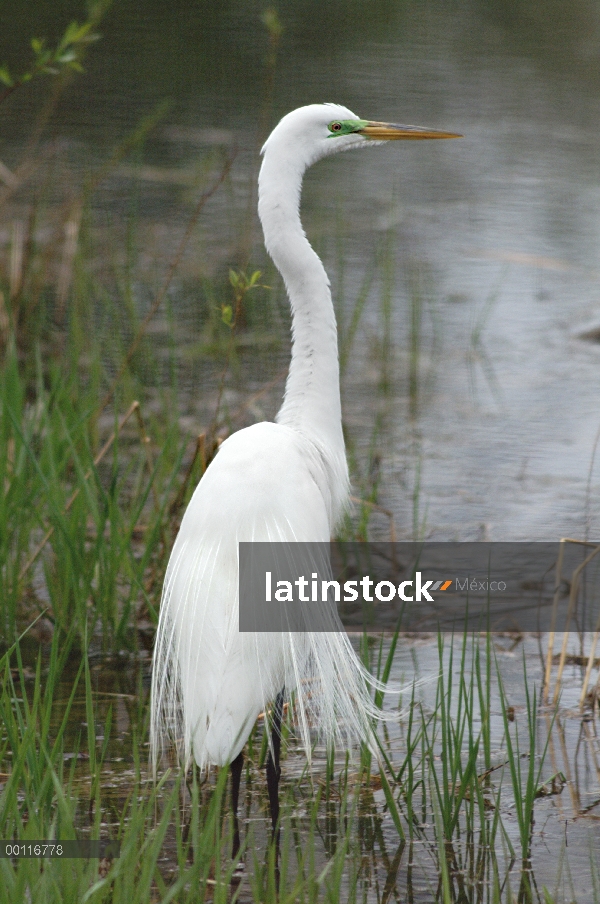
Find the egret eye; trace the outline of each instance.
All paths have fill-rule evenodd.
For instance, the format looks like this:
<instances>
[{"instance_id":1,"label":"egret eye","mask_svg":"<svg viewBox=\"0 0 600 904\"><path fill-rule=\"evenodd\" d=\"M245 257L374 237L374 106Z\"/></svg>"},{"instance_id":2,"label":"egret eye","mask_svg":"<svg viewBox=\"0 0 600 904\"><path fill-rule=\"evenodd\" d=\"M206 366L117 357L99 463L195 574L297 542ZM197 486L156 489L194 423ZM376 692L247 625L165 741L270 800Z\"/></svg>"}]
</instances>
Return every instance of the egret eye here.
<instances>
[{"instance_id":1,"label":"egret eye","mask_svg":"<svg viewBox=\"0 0 600 904\"><path fill-rule=\"evenodd\" d=\"M332 132L340 132L342 129L342 124L339 122L334 122L329 125L329 130Z\"/></svg>"}]
</instances>

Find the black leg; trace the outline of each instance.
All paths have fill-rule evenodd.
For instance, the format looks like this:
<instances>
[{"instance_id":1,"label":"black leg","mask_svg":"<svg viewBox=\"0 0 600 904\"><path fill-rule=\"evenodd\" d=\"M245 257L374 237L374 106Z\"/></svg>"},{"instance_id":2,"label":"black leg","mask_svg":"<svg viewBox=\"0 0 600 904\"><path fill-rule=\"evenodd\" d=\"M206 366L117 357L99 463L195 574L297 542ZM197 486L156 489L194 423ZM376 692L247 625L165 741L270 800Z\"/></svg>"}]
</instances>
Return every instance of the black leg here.
<instances>
[{"instance_id":1,"label":"black leg","mask_svg":"<svg viewBox=\"0 0 600 904\"><path fill-rule=\"evenodd\" d=\"M193 799L193 791L194 773L196 768L193 763L188 771L187 769L184 778L184 786L182 786L182 809L185 814L189 800L190 803ZM182 829L182 841L187 844L191 823L192 814L190 805L189 814L185 823Z\"/></svg>"},{"instance_id":2,"label":"black leg","mask_svg":"<svg viewBox=\"0 0 600 904\"><path fill-rule=\"evenodd\" d=\"M231 802L233 815L234 829L234 833L232 855L232 859L236 861L240 848L240 841L238 817L239 792L244 759L243 749L232 762L230 766L232 782L231 785Z\"/></svg>"},{"instance_id":3,"label":"black leg","mask_svg":"<svg viewBox=\"0 0 600 904\"><path fill-rule=\"evenodd\" d=\"M280 879L279 860L280 834L279 819L279 781L281 772L280 765L281 733L281 726L283 710L284 688L277 696L271 726L271 746L268 754L266 766L267 781L272 825L272 839L275 845L275 882L277 898L279 896Z\"/></svg>"},{"instance_id":4,"label":"black leg","mask_svg":"<svg viewBox=\"0 0 600 904\"><path fill-rule=\"evenodd\" d=\"M267 759L266 769L273 837L278 850L279 844L279 781L281 772L280 765L281 733L281 725L283 709L284 691L282 690L278 695L276 699L271 730L271 745Z\"/></svg>"}]
</instances>

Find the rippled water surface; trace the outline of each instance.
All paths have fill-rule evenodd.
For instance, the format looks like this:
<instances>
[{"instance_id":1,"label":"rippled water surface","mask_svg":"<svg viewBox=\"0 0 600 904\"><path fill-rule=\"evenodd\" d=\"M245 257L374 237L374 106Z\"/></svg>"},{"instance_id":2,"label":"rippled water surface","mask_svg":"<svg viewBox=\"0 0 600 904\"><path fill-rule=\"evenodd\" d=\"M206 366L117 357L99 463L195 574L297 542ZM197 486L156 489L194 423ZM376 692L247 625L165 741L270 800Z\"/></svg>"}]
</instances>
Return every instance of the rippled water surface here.
<instances>
[{"instance_id":1,"label":"rippled water surface","mask_svg":"<svg viewBox=\"0 0 600 904\"><path fill-rule=\"evenodd\" d=\"M541 763L540 795L536 801L531 853L536 887L550 889L558 901L594 902L592 883L600 840L597 812L600 797L598 737L589 710L580 713L581 670L576 661L577 646L574 642L562 685L561 705L555 717L551 707L541 711L536 719L537 763ZM394 894L425 902L435 898L438 880L434 817L428 806L419 816L412 841L400 839L376 774L361 798L356 830L358 849L363 860L361 880L366 901L387 901L393 888ZM136 659L94 658L91 673L99 745L104 743L103 726L110 708L112 715L111 737L101 771L103 834L118 833L122 810L139 767L132 758L132 738L141 731L140 714L146 706L150 669L150 657L142 649ZM493 676L490 705L491 769L486 787L487 819L494 819L498 806L504 841L497 844L496 861L478 838L459 830L452 846L466 885L465 900L489 900L492 864L506 893L507 881L518 892L520 862L510 854L509 845L519 852L519 824L512 796L499 683ZM400 637L390 681L407 689L401 700L403 715L380 732L388 758L399 769L407 753L410 698L427 721L436 709L438 639L425 635ZM526 671L530 695L541 683L547 638L505 636L494 639L492 647L511 713L513 742L520 736L522 770L528 767L527 695L523 678ZM292 739L285 749L281 775L285 825L301 839L315 790L325 793L326 759L319 747L314 752L311 781L307 779L305 757ZM261 857L268 840L268 813L264 770L258 768L257 757L262 729L259 725L242 783L242 834L251 833L253 855L246 858L249 875L242 881L241 900L252 900L249 887L253 856ZM462 642L446 636L441 661L448 680L455 674L453 716L460 725L457 675L462 654ZM319 814L319 836L314 856L324 869L329 844L335 845L336 822L330 818L328 806L322 802ZM73 705L65 748L77 747L87 724L84 698ZM173 828L163 844L161 867L167 876L177 870ZM73 669L66 672L55 705L59 721L79 664L74 660ZM462 668L467 676L475 669L475 649L483 655L485 640L467 642ZM87 756L81 754L76 789L83 801L89 788ZM144 743L140 760L142 785L153 782L143 759ZM346 767L343 753L335 764L333 786ZM438 754L432 767L443 782L443 764ZM475 737L483 727L477 711L471 722ZM413 758L417 781L420 775L420 752L418 744ZM204 790L203 803L208 803L214 779L211 775ZM398 698L387 695L385 709L396 709ZM87 806L81 806L82 833L86 833ZM483 750L479 751L477 773L484 776ZM468 754L470 740L465 734L462 745L465 758ZM475 878L479 874L472 857L481 861L480 888ZM189 802L182 812L182 821L189 817ZM460 872L452 874L459 890ZM414 696L409 683L418 680ZM441 735L435 749L442 751ZM414 801L420 800L416 785Z\"/></svg>"},{"instance_id":2,"label":"rippled water surface","mask_svg":"<svg viewBox=\"0 0 600 904\"><path fill-rule=\"evenodd\" d=\"M266 258L254 209L259 146L280 116L297 105L318 101L340 102L365 118L412 123L461 132L461 141L401 143L323 161L307 176L303 198L304 226L330 273L342 340L344 417L356 497L377 502L368 528L373 538L389 537L391 521L398 539L510 540L597 536L600 518L595 447L600 425L600 164L598 149L600 106L600 12L592 0L529 2L348 2L279 4L280 39L261 22L262 6L249 2L122 2L108 9L82 74L63 92L36 148L38 164L16 192L0 185L0 256L6 270L36 198L51 213L75 198L88 178L96 179L85 221L87 276L103 289L94 312L113 374L131 337L110 305L124 296L140 318L151 308L197 203L227 155L237 152L229 176L204 207L146 340L158 368L148 369L148 408L167 385L176 385L179 422L191 436L208 427L222 394L226 426L235 428L276 414L289 355L289 324L282 284ZM577 901L589 901L589 864L600 844L597 829L599 757L597 740L577 710L581 671L573 665L548 751L548 772L565 772L568 788L538 805L534 855L542 865L541 884L561 883ZM130 780L128 708L145 692L150 660L143 655L139 674L99 664L93 673L99 708L113 701L116 742L103 780L120 801ZM79 4L5 0L0 11L0 55L18 70L32 34L58 35L70 19L83 16ZM18 173L52 88L39 80L0 106L0 161ZM223 352L209 328L227 294L229 267L264 272L233 363L223 378ZM430 639L401 644L396 675L437 674L437 651ZM510 699L519 715L524 705L523 647L501 642L497 649ZM112 154L165 99L171 102L143 142L96 177ZM431 862L424 849L413 900L427 900ZM524 642L529 679L540 681L542 670L534 639ZM41 247L52 248L53 228L41 219L35 236ZM293 777L302 757L291 755L283 770ZM384 817L384 837L397 846L391 819ZM500 704L495 699L493 717L501 738ZM424 706L432 706L431 686L422 685ZM391 739L392 749L402 751L402 733ZM507 827L516 832L514 814L505 813Z\"/></svg>"},{"instance_id":3,"label":"rippled water surface","mask_svg":"<svg viewBox=\"0 0 600 904\"><path fill-rule=\"evenodd\" d=\"M598 12L594 4L517 3L397 4L382 1L370 6L296 3L279 12L283 29L273 69L273 45L253 3L201 4L115 4L101 24L102 39L89 54L86 72L64 95L44 140L61 179L77 184L165 97L172 105L134 160L122 163L94 191L99 267L124 253L114 233L126 235L133 258L139 306L146 306L187 222L213 152L236 145L239 150L229 182L206 207L171 293L171 316L180 327L181 410L195 427L208 417L216 377L192 345L208 303L199 290L203 277L238 261L265 268L256 220L248 220L261 138L281 114L297 105L322 99L342 102L364 117L412 122L461 131L462 141L396 145L324 161L308 176L303 202L308 233L327 262L342 322L346 324L364 285L369 288L344 377L344 411L358 475L377 469L379 502L394 513L398 535L424 534L439 539L550 539L596 529L598 479L590 471L600 416L597 403L600 366L597 247L600 229L600 164L598 160ZM232 404L249 384L258 389L281 374L287 362L285 310L277 277L271 274L284 320L272 325L277 348L245 352L242 378L230 376ZM46 89L40 82L4 105L0 115L0 160L15 167ZM14 2L3 6L21 40L1 45L6 59L15 59L30 34L57 31L55 4L38 4L35 10ZM249 420L275 413L282 382L247 414ZM25 216L26 191L11 198L11 217ZM64 3L64 16L79 14L76 4ZM0 238L6 249L11 235L7 226ZM151 337L161 343L160 318ZM386 533L385 517L372 530Z\"/></svg>"}]
</instances>

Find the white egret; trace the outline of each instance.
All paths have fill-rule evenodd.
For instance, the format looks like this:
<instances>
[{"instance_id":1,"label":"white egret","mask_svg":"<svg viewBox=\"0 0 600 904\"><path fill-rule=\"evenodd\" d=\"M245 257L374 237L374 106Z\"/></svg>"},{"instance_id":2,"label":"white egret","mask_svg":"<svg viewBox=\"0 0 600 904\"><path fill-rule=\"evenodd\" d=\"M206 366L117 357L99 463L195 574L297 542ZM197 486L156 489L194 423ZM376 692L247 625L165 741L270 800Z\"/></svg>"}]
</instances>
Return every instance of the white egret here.
<instances>
[{"instance_id":1,"label":"white egret","mask_svg":"<svg viewBox=\"0 0 600 904\"><path fill-rule=\"evenodd\" d=\"M349 482L342 427L336 323L327 273L303 232L299 211L302 180L306 169L318 160L339 151L376 145L386 140L454 138L454 133L362 120L342 105L316 104L294 110L281 120L263 146L258 208L267 250L285 281L292 312L292 354L283 403L275 422L262 422L240 430L225 440L199 483L185 513L167 568L153 662L151 726L151 748L155 769L165 734L180 740L183 761L195 760L199 767L231 765L235 855L239 847L237 807L244 746L258 715L276 700L267 765L267 778L274 833L278 821L279 731L284 694L295 691L302 739L308 757L311 745L309 725L315 725L326 744L370 742L374 709L365 680L372 682L343 632L306 634L240 633L238 627L238 544L242 541L329 541L348 504Z\"/></svg>"}]
</instances>

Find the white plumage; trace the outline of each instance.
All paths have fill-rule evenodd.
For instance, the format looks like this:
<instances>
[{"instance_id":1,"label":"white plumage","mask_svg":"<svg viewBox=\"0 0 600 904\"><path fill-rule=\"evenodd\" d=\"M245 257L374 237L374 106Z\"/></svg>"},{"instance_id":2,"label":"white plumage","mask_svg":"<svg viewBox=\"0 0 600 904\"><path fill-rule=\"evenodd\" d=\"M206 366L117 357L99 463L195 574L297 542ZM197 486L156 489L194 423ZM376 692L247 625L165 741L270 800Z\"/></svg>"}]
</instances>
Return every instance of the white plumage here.
<instances>
[{"instance_id":1,"label":"white plumage","mask_svg":"<svg viewBox=\"0 0 600 904\"><path fill-rule=\"evenodd\" d=\"M243 634L238 631L238 542L243 541L329 541L348 503L349 484L342 429L336 323L326 271L304 235L299 213L302 179L306 168L322 157L341 150L381 143L382 123L371 137L358 126L371 126L343 106L313 105L298 109L284 117L265 143L259 179L259 212L268 251L284 279L292 310L293 337L292 354L284 401L275 423L260 423L233 434L223 444L201 480L186 511L170 559L165 580L153 664L151 727L151 748L155 767L166 735L179 740L181 758L188 763L191 755L201 768L229 763L240 753L256 719L281 690L295 691L299 726L306 753L310 756L312 726L327 744L372 741L371 719L377 715L368 688L378 684L365 671L344 632L305 634ZM356 121L356 131L337 135L329 127L336 122ZM385 138L416 137L398 130L413 128L390 126ZM422 137L451 137L423 131Z\"/></svg>"}]
</instances>

